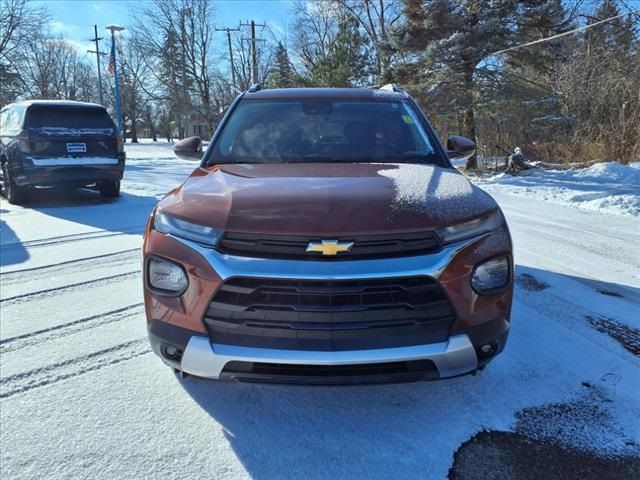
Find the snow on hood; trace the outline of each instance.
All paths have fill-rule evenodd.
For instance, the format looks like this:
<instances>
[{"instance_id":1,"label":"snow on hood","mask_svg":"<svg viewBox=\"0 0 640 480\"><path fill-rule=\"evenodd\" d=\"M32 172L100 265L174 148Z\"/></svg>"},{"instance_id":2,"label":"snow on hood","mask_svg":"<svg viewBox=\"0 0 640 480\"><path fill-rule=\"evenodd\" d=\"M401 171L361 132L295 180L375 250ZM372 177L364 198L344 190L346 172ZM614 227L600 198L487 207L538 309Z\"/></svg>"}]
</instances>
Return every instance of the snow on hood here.
<instances>
[{"instance_id":1,"label":"snow on hood","mask_svg":"<svg viewBox=\"0 0 640 480\"><path fill-rule=\"evenodd\" d=\"M404 165L400 168L380 170L379 174L393 180L396 192L394 202L397 208L412 208L420 212L428 211L432 216L442 219L467 219L475 217L493 209L497 206L494 200L484 191L471 183L465 176L454 170L431 165Z\"/></svg>"}]
</instances>

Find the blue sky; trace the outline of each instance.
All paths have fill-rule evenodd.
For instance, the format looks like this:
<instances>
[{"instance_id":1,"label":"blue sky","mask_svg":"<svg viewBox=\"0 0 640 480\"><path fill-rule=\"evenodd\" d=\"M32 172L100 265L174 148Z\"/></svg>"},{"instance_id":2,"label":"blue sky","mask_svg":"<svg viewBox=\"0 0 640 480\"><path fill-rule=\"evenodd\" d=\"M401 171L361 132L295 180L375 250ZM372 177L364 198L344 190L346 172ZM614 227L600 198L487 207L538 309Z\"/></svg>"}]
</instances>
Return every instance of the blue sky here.
<instances>
[{"instance_id":1,"label":"blue sky","mask_svg":"<svg viewBox=\"0 0 640 480\"><path fill-rule=\"evenodd\" d=\"M98 1L39 0L32 3L36 4L45 5L51 14L50 29L53 34L60 35L75 44L82 53L95 46L87 40L93 37L93 26L97 23L99 36L106 37L109 33L103 29L107 24L118 24L126 27L133 23L132 17L152 2L143 0L133 1L122 0ZM293 1L288 0L219 0L214 2L216 27L237 27L240 20L244 22L252 19L259 23L266 23L276 37L284 39ZM221 31L219 34L221 45L226 47L226 38ZM107 45L102 43L101 49L106 51Z\"/></svg>"}]
</instances>

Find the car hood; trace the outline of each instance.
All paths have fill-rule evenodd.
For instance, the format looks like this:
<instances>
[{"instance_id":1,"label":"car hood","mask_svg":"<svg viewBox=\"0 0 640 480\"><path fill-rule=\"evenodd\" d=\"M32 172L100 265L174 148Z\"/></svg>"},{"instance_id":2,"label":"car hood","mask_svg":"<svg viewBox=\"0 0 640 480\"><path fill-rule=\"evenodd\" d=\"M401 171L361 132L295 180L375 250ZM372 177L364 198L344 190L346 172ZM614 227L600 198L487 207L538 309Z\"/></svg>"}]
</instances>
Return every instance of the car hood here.
<instances>
[{"instance_id":1,"label":"car hood","mask_svg":"<svg viewBox=\"0 0 640 480\"><path fill-rule=\"evenodd\" d=\"M493 199L456 170L429 165L404 164L338 163L290 163L286 164L249 164L223 165L196 169L183 185L169 193L158 205L159 211L196 223L227 231L257 233L326 235L369 234L429 230L461 222L498 208Z\"/></svg>"}]
</instances>

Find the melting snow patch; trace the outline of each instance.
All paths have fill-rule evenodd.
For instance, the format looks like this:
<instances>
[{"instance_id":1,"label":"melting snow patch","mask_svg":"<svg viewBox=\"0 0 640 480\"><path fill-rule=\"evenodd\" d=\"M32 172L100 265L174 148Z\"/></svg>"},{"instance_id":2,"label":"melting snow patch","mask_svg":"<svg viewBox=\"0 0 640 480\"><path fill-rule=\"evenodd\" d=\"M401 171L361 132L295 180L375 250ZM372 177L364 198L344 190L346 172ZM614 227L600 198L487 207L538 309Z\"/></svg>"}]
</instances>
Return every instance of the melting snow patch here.
<instances>
[{"instance_id":1,"label":"melting snow patch","mask_svg":"<svg viewBox=\"0 0 640 480\"><path fill-rule=\"evenodd\" d=\"M394 164L392 169L379 170L379 174L393 180L395 191L394 204L399 208L412 208L418 211L428 211L434 218L450 222L463 221L477 216L495 208L496 204L488 194L474 185L463 175L452 169L447 169L431 165L418 165Z\"/></svg>"},{"instance_id":2,"label":"melting snow patch","mask_svg":"<svg viewBox=\"0 0 640 480\"><path fill-rule=\"evenodd\" d=\"M541 441L548 441L584 451L607 455L630 455L635 456L640 453L639 447L632 439L628 438L616 424L609 411L608 406L611 400L607 391L602 386L582 383L589 391L582 397L572 402L548 404L536 407L526 408L516 414L517 421L516 432Z\"/></svg>"}]
</instances>

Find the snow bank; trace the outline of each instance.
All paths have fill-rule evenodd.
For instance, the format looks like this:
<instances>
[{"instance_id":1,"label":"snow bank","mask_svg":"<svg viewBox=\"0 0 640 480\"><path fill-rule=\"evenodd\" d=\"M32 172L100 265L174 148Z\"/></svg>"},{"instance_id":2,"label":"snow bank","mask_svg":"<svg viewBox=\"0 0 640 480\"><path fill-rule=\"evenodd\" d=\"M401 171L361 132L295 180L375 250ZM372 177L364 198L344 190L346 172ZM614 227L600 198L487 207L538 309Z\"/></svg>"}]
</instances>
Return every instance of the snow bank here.
<instances>
[{"instance_id":1,"label":"snow bank","mask_svg":"<svg viewBox=\"0 0 640 480\"><path fill-rule=\"evenodd\" d=\"M491 177L473 179L489 192L501 192L530 197L534 200L554 202L582 209L617 215L640 216L640 161L626 166L615 162L595 164L585 169L561 171L557 170L541 170L537 169L521 173L516 176L500 174Z\"/></svg>"},{"instance_id":2,"label":"snow bank","mask_svg":"<svg viewBox=\"0 0 640 480\"><path fill-rule=\"evenodd\" d=\"M630 183L640 187L640 162L633 163L627 166L621 164L616 162L607 162L605 163L597 163L588 168L579 170L575 172L575 176L580 178L589 179L595 182L615 182Z\"/></svg>"}]
</instances>

